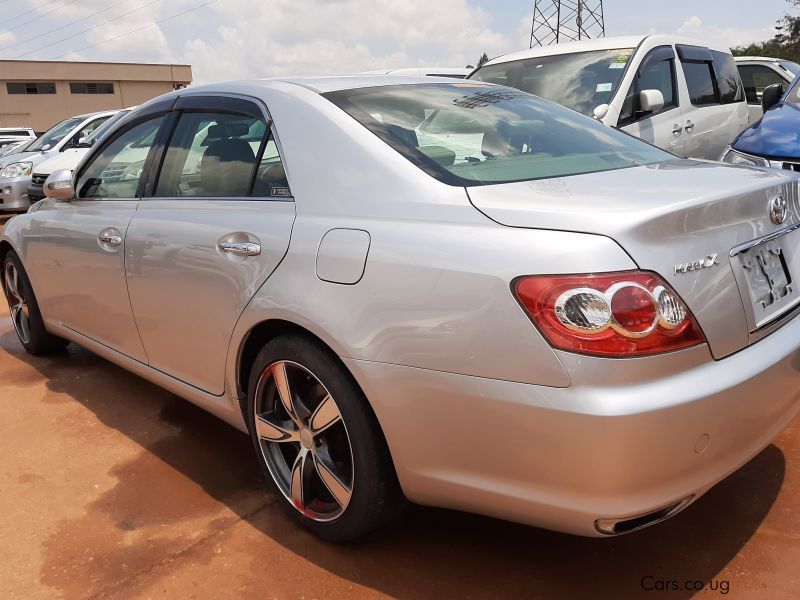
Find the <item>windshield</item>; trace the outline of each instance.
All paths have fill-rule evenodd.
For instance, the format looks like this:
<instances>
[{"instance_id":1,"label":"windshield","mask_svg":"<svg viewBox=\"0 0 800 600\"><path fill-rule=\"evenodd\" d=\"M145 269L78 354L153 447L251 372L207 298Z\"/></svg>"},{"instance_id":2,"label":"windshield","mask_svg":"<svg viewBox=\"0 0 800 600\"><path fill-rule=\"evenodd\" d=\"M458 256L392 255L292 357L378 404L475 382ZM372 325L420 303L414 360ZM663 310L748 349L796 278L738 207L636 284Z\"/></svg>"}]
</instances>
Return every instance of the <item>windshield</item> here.
<instances>
[{"instance_id":1,"label":"windshield","mask_svg":"<svg viewBox=\"0 0 800 600\"><path fill-rule=\"evenodd\" d=\"M43 150L45 146L53 147L85 119L80 117L75 117L67 119L56 125L41 136L26 150L31 151L39 151Z\"/></svg>"},{"instance_id":2,"label":"windshield","mask_svg":"<svg viewBox=\"0 0 800 600\"><path fill-rule=\"evenodd\" d=\"M130 113L132 109L125 109L120 111L104 122L99 126L87 137L80 141L81 142L75 146L79 147L90 147L95 144L98 139L103 135L112 127Z\"/></svg>"},{"instance_id":3,"label":"windshield","mask_svg":"<svg viewBox=\"0 0 800 600\"><path fill-rule=\"evenodd\" d=\"M793 84L790 87L784 98L784 102L792 104L800 104L800 77L796 77Z\"/></svg>"},{"instance_id":4,"label":"windshield","mask_svg":"<svg viewBox=\"0 0 800 600\"><path fill-rule=\"evenodd\" d=\"M332 92L324 95L424 171L446 184L469 186L558 177L618 169L672 160L674 156L639 140L558 105L511 88L473 83L385 86Z\"/></svg>"},{"instance_id":5,"label":"windshield","mask_svg":"<svg viewBox=\"0 0 800 600\"><path fill-rule=\"evenodd\" d=\"M616 49L546 56L485 66L471 75L470 79L510 86L555 102L589 116L597 106L610 102L618 87L634 49Z\"/></svg>"},{"instance_id":6,"label":"windshield","mask_svg":"<svg viewBox=\"0 0 800 600\"><path fill-rule=\"evenodd\" d=\"M779 61L778 64L793 75L795 76L800 75L800 65L794 62L790 61Z\"/></svg>"}]
</instances>

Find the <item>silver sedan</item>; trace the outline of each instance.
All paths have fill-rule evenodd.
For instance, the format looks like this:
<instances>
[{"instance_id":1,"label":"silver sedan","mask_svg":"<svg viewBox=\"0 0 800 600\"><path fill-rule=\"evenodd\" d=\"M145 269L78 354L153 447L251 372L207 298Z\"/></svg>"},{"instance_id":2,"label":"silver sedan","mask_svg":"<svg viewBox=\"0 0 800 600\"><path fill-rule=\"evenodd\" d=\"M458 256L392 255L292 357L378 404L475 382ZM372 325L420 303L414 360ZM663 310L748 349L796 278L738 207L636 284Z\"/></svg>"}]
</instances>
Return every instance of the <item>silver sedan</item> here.
<instances>
[{"instance_id":1,"label":"silver sedan","mask_svg":"<svg viewBox=\"0 0 800 600\"><path fill-rule=\"evenodd\" d=\"M681 159L553 103L502 86L430 78L344 77L242 82L181 90L148 102L116 125L72 172L54 172L44 185L47 197L8 223L0 238L3 287L20 342L32 354L54 352L76 342L208 410L251 436L257 459L292 514L321 537L341 542L385 524L409 501L471 511L582 535L608 536L636 530L675 515L764 448L800 410L800 211L797 174Z\"/></svg>"}]
</instances>

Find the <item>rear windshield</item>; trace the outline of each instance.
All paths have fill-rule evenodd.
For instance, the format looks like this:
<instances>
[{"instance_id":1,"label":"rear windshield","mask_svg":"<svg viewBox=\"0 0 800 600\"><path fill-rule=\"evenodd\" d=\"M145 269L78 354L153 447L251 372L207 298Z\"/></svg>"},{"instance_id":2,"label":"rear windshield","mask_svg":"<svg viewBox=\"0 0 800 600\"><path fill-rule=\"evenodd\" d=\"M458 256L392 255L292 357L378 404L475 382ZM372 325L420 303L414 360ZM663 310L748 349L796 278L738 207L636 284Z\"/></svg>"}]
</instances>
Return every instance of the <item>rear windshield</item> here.
<instances>
[{"instance_id":1,"label":"rear windshield","mask_svg":"<svg viewBox=\"0 0 800 600\"><path fill-rule=\"evenodd\" d=\"M610 102L618 87L634 49L614 49L545 56L484 66L471 75L470 79L513 87L561 104L589 116L597 106Z\"/></svg>"},{"instance_id":2,"label":"rear windshield","mask_svg":"<svg viewBox=\"0 0 800 600\"><path fill-rule=\"evenodd\" d=\"M793 85L792 84L785 97L785 102L793 104L800 104L800 76L795 78Z\"/></svg>"},{"instance_id":3,"label":"rear windshield","mask_svg":"<svg viewBox=\"0 0 800 600\"><path fill-rule=\"evenodd\" d=\"M324 95L417 166L437 179L451 185L472 186L568 176L652 164L674 159L673 155L561 106L511 88L475 83L453 83L388 86L331 92Z\"/></svg>"}]
</instances>

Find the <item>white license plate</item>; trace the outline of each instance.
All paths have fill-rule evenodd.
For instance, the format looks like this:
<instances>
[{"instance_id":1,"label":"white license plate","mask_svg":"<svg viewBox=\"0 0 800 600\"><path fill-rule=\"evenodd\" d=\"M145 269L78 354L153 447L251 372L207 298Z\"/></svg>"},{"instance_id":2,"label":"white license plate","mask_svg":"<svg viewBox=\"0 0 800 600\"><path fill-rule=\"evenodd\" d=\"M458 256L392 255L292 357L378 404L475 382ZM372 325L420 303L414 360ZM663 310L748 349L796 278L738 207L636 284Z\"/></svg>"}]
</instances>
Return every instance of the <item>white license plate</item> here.
<instances>
[{"instance_id":1,"label":"white license plate","mask_svg":"<svg viewBox=\"0 0 800 600\"><path fill-rule=\"evenodd\" d=\"M785 236L751 248L737 256L746 282L752 304L756 329L762 327L793 307L800 299L798 287L792 276L782 242L787 238Z\"/></svg>"}]
</instances>

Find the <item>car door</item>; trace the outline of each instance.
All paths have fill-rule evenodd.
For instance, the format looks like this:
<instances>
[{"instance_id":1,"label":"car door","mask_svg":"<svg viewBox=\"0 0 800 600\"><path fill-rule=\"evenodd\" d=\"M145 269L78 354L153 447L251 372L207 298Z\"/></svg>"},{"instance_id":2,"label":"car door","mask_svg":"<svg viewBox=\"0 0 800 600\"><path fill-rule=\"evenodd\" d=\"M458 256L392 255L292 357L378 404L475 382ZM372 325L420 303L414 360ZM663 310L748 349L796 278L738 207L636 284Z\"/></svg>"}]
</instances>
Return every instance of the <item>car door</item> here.
<instances>
[{"instance_id":1,"label":"car door","mask_svg":"<svg viewBox=\"0 0 800 600\"><path fill-rule=\"evenodd\" d=\"M684 156L684 141L679 91L677 83L675 63L675 52L671 46L662 46L653 49L645 56L639 66L623 103L617 126L623 130L650 143L670 151L680 156ZM660 91L664 98L664 107L656 112L643 112L640 107L639 98L640 91L654 89Z\"/></svg>"},{"instance_id":2,"label":"car door","mask_svg":"<svg viewBox=\"0 0 800 600\"><path fill-rule=\"evenodd\" d=\"M151 366L209 393L220 395L224 392L224 372L231 332L246 305L282 260L288 247L295 211L277 143L266 109L250 99L191 95L180 98L175 107L178 116L159 170L129 227L126 240L127 278L132 308Z\"/></svg>"},{"instance_id":3,"label":"car door","mask_svg":"<svg viewBox=\"0 0 800 600\"><path fill-rule=\"evenodd\" d=\"M733 137L732 131L740 124L739 130L746 128L746 113L738 114L735 106L730 103L722 103L719 83L717 79L712 51L707 48L698 46L677 45L682 77L688 92L689 102L683 109L683 125L686 157L718 160Z\"/></svg>"},{"instance_id":4,"label":"car door","mask_svg":"<svg viewBox=\"0 0 800 600\"><path fill-rule=\"evenodd\" d=\"M31 271L37 274L37 295L41 300L43 314L60 322L68 328L142 362L146 362L146 355L137 330L129 301L125 273L125 234L137 208L141 175L152 155L156 137L167 116L164 111L142 115L109 138L91 157L75 178L76 197L68 202L47 202L31 216L31 232L37 243L31 244L28 258L33 264Z\"/></svg>"}]
</instances>

